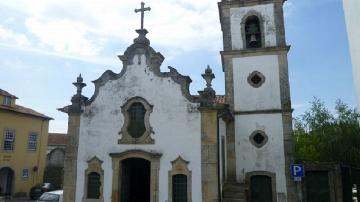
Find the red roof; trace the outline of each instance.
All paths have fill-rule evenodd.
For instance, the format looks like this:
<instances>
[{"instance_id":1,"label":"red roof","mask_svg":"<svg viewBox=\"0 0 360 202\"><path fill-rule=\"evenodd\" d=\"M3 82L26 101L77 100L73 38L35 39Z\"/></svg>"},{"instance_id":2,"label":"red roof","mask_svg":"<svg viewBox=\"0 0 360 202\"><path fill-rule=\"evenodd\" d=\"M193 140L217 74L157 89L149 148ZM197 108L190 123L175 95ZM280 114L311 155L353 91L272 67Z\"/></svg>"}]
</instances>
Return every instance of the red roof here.
<instances>
[{"instance_id":1,"label":"red roof","mask_svg":"<svg viewBox=\"0 0 360 202\"><path fill-rule=\"evenodd\" d=\"M4 90L0 89L0 95L1 95L13 98L18 99L16 96L11 94Z\"/></svg>"},{"instance_id":2,"label":"red roof","mask_svg":"<svg viewBox=\"0 0 360 202\"><path fill-rule=\"evenodd\" d=\"M24 107L19 105L15 105L15 107L3 105L0 105L0 110L6 110L6 111L18 113L28 115L37 117L49 120L53 120L53 118L47 116L29 108Z\"/></svg>"},{"instance_id":3,"label":"red roof","mask_svg":"<svg viewBox=\"0 0 360 202\"><path fill-rule=\"evenodd\" d=\"M57 133L49 133L48 140L48 145L66 145L67 140L68 136L67 134Z\"/></svg>"},{"instance_id":4,"label":"red roof","mask_svg":"<svg viewBox=\"0 0 360 202\"><path fill-rule=\"evenodd\" d=\"M216 95L215 99L215 103L220 104L225 104L226 103L225 100L225 95Z\"/></svg>"},{"instance_id":5,"label":"red roof","mask_svg":"<svg viewBox=\"0 0 360 202\"><path fill-rule=\"evenodd\" d=\"M3 110L11 112L19 113L21 114L33 116L49 120L50 120L54 119L43 114L29 108L24 107L19 105L12 106L2 105L0 103L0 110ZM17 97L11 94L4 90L0 89L0 95L6 96L9 97L16 99L18 99Z\"/></svg>"}]
</instances>

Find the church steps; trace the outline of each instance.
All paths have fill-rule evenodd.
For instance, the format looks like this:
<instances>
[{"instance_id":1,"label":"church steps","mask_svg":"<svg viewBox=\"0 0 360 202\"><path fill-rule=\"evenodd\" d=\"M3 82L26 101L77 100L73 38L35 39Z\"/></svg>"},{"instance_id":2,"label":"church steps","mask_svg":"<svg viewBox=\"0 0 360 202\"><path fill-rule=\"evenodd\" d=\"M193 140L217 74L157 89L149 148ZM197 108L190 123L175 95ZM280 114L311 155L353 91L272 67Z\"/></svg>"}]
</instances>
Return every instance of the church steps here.
<instances>
[{"instance_id":1,"label":"church steps","mask_svg":"<svg viewBox=\"0 0 360 202\"><path fill-rule=\"evenodd\" d=\"M246 186L245 184L235 183L228 183L226 184L225 184L223 192L223 201L226 202L246 202Z\"/></svg>"}]
</instances>

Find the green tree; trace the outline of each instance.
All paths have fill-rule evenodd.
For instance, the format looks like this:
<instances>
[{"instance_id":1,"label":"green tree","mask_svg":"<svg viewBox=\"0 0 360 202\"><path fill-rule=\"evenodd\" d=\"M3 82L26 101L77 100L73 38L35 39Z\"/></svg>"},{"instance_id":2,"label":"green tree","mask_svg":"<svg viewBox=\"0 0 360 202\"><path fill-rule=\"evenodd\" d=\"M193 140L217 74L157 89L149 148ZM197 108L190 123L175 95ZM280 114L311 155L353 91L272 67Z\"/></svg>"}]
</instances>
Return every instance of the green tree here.
<instances>
[{"instance_id":1,"label":"green tree","mask_svg":"<svg viewBox=\"0 0 360 202\"><path fill-rule=\"evenodd\" d=\"M311 106L305 113L294 120L295 159L299 162L333 162L345 164L354 167L360 167L360 130L359 121L360 115L356 110L351 108L346 104L340 100L336 100L335 112L333 115L319 99L315 98L310 102Z\"/></svg>"}]
</instances>

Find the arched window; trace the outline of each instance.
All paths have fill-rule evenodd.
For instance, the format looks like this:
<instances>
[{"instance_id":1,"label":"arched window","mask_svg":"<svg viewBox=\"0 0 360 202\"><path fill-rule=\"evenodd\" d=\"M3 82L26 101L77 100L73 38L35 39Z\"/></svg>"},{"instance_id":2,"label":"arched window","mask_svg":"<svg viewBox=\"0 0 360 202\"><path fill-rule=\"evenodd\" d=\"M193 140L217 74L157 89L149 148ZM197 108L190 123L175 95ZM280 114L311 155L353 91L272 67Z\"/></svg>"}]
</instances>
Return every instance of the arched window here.
<instances>
[{"instance_id":1,"label":"arched window","mask_svg":"<svg viewBox=\"0 0 360 202\"><path fill-rule=\"evenodd\" d=\"M100 187L101 185L100 176L99 174L95 172L90 172L92 173L89 173L87 177L88 177L87 186L87 198L90 199L99 199L100 197Z\"/></svg>"},{"instance_id":2,"label":"arched window","mask_svg":"<svg viewBox=\"0 0 360 202\"><path fill-rule=\"evenodd\" d=\"M249 48L258 48L262 47L262 41L261 30L260 21L258 17L256 16L251 16L246 19L245 26L246 43L246 47Z\"/></svg>"},{"instance_id":3,"label":"arched window","mask_svg":"<svg viewBox=\"0 0 360 202\"><path fill-rule=\"evenodd\" d=\"M182 174L177 174L172 176L172 184L173 182L172 189L172 202L187 202L188 200L187 191L188 193L187 180L187 176Z\"/></svg>"},{"instance_id":4,"label":"arched window","mask_svg":"<svg viewBox=\"0 0 360 202\"><path fill-rule=\"evenodd\" d=\"M129 118L130 121L127 129L130 135L135 138L138 138L143 135L146 129L145 127L145 123L144 121L146 110L142 103L136 102L132 104L128 110Z\"/></svg>"}]
</instances>

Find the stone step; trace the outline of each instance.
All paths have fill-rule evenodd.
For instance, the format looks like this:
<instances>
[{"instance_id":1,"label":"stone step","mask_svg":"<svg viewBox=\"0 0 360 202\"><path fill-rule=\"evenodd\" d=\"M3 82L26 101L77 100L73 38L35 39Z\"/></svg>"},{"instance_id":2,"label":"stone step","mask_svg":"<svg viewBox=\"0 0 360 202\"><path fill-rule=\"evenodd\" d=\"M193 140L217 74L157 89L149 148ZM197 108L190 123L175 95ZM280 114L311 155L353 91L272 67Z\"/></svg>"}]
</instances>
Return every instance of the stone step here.
<instances>
[{"instance_id":1,"label":"stone step","mask_svg":"<svg viewBox=\"0 0 360 202\"><path fill-rule=\"evenodd\" d=\"M224 185L223 194L223 201L226 202L246 202L246 196L245 192L246 188L245 184L239 183L228 183Z\"/></svg>"},{"instance_id":2,"label":"stone step","mask_svg":"<svg viewBox=\"0 0 360 202\"><path fill-rule=\"evenodd\" d=\"M244 199L231 199L225 198L224 197L223 202L246 202L246 200Z\"/></svg>"},{"instance_id":3,"label":"stone step","mask_svg":"<svg viewBox=\"0 0 360 202\"><path fill-rule=\"evenodd\" d=\"M224 190L224 191L237 192L245 192L245 185L240 183L227 183L226 185L225 183Z\"/></svg>"},{"instance_id":4,"label":"stone step","mask_svg":"<svg viewBox=\"0 0 360 202\"><path fill-rule=\"evenodd\" d=\"M224 192L223 193L223 197L226 198L231 198L240 199L244 199L245 197L245 193L243 192L232 192L226 191Z\"/></svg>"}]
</instances>

